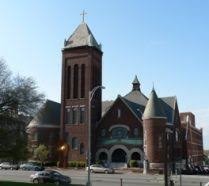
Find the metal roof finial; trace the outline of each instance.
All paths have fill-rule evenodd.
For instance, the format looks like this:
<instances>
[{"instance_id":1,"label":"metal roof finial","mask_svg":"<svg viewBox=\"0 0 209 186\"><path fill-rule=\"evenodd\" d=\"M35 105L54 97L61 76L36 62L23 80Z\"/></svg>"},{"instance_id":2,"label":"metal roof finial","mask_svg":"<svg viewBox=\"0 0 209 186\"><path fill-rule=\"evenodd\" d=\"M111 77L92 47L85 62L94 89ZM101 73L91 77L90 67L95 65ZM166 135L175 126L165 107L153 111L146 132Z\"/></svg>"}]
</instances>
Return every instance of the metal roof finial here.
<instances>
[{"instance_id":1,"label":"metal roof finial","mask_svg":"<svg viewBox=\"0 0 209 186\"><path fill-rule=\"evenodd\" d=\"M86 22L83 20L85 19L85 15L87 15L87 14L84 9L83 11L80 15L82 16L82 22Z\"/></svg>"}]
</instances>

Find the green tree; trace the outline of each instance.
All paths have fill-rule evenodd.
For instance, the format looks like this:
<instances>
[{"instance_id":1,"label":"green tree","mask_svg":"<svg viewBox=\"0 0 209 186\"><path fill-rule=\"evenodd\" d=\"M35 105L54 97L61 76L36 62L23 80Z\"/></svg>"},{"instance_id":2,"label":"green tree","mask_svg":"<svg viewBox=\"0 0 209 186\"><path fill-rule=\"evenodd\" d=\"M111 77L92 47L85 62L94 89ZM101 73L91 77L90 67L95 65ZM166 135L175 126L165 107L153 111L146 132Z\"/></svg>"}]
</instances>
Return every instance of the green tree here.
<instances>
[{"instance_id":1,"label":"green tree","mask_svg":"<svg viewBox=\"0 0 209 186\"><path fill-rule=\"evenodd\" d=\"M35 81L31 78L25 77L19 76L21 75L14 76L7 66L4 60L0 59L0 159L10 159L16 161L22 160L27 158L27 136L25 127L37 111L39 107L44 101L44 95L37 91L37 87Z\"/></svg>"},{"instance_id":2,"label":"green tree","mask_svg":"<svg viewBox=\"0 0 209 186\"><path fill-rule=\"evenodd\" d=\"M205 163L205 165L209 165L209 160L208 156L204 155L203 159Z\"/></svg>"},{"instance_id":3,"label":"green tree","mask_svg":"<svg viewBox=\"0 0 209 186\"><path fill-rule=\"evenodd\" d=\"M35 114L41 103L43 103L44 99L44 95L38 92L37 89L38 88L34 80L30 77L23 77L19 75L15 76L12 76L12 74L5 64L6 63L1 60L0 61L0 114L12 115L17 117L19 115L30 116Z\"/></svg>"},{"instance_id":4,"label":"green tree","mask_svg":"<svg viewBox=\"0 0 209 186\"><path fill-rule=\"evenodd\" d=\"M48 158L49 151L47 147L45 145L41 144L34 150L34 158L39 161L40 161L43 166L44 163Z\"/></svg>"}]
</instances>

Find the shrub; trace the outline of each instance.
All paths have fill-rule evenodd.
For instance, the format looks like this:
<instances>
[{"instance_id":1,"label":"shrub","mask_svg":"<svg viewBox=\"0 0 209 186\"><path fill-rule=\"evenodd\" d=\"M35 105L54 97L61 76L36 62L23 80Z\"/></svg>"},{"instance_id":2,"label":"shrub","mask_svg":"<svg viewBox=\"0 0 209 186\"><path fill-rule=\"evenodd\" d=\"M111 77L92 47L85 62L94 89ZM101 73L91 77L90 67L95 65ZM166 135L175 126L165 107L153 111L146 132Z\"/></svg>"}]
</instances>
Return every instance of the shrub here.
<instances>
[{"instance_id":1,"label":"shrub","mask_svg":"<svg viewBox=\"0 0 209 186\"><path fill-rule=\"evenodd\" d=\"M84 161L69 161L68 163L69 167L76 168L74 167L79 168L84 168L86 164Z\"/></svg>"},{"instance_id":2,"label":"shrub","mask_svg":"<svg viewBox=\"0 0 209 186\"><path fill-rule=\"evenodd\" d=\"M80 166L80 167L84 168L86 166L86 162L82 161L79 162Z\"/></svg>"},{"instance_id":3,"label":"shrub","mask_svg":"<svg viewBox=\"0 0 209 186\"><path fill-rule=\"evenodd\" d=\"M76 161L69 161L68 163L69 167L76 167Z\"/></svg>"},{"instance_id":4,"label":"shrub","mask_svg":"<svg viewBox=\"0 0 209 186\"><path fill-rule=\"evenodd\" d=\"M138 163L137 160L130 160L129 162L129 166L132 167L138 167Z\"/></svg>"}]
</instances>

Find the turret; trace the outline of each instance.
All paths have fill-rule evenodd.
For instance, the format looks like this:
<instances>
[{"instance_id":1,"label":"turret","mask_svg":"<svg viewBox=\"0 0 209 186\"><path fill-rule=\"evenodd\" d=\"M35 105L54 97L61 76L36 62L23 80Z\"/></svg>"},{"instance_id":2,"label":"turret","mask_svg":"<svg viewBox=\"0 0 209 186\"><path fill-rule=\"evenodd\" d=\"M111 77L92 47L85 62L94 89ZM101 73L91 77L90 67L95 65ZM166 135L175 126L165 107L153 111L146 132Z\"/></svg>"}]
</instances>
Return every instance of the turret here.
<instances>
[{"instance_id":1,"label":"turret","mask_svg":"<svg viewBox=\"0 0 209 186\"><path fill-rule=\"evenodd\" d=\"M164 144L166 123L166 117L156 93L154 89L153 89L151 93L144 112L143 117L144 140L144 148L145 158L148 162L150 168L163 168L165 148Z\"/></svg>"}]
</instances>

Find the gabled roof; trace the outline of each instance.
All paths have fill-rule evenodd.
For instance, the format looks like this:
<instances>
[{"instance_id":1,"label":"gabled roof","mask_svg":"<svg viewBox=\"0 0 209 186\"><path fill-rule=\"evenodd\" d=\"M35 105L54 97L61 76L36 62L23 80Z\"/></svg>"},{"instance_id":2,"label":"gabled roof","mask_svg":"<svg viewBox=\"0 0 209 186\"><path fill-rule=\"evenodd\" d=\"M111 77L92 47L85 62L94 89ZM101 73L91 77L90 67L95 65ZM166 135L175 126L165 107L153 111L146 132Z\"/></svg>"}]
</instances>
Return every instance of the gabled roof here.
<instances>
[{"instance_id":1,"label":"gabled roof","mask_svg":"<svg viewBox=\"0 0 209 186\"><path fill-rule=\"evenodd\" d=\"M177 100L175 96L171 96L173 97L165 97L159 98L160 101L164 111L167 118L167 122L170 122L168 123L173 124L174 120L173 122L175 113L175 107Z\"/></svg>"},{"instance_id":2,"label":"gabled roof","mask_svg":"<svg viewBox=\"0 0 209 186\"><path fill-rule=\"evenodd\" d=\"M112 101L102 101L102 116L109 110L111 106L114 102L115 101L110 100Z\"/></svg>"},{"instance_id":3,"label":"gabled roof","mask_svg":"<svg viewBox=\"0 0 209 186\"><path fill-rule=\"evenodd\" d=\"M124 98L122 98L127 105L132 111L133 112L134 112L137 117L137 118L141 119L144 111L145 107L134 102L132 102Z\"/></svg>"},{"instance_id":4,"label":"gabled roof","mask_svg":"<svg viewBox=\"0 0 209 186\"><path fill-rule=\"evenodd\" d=\"M85 22L82 22L76 29L70 37L65 41L64 45L64 49L77 47L86 46L91 46L95 47L101 51L101 47L97 42L88 26Z\"/></svg>"},{"instance_id":5,"label":"gabled roof","mask_svg":"<svg viewBox=\"0 0 209 186\"><path fill-rule=\"evenodd\" d=\"M167 104L173 109L175 109L175 104L177 100L176 96L172 96L168 97L164 97L160 98L162 100Z\"/></svg>"},{"instance_id":6,"label":"gabled roof","mask_svg":"<svg viewBox=\"0 0 209 186\"><path fill-rule=\"evenodd\" d=\"M60 124L60 103L55 102L50 100L47 100L45 104L43 104L43 105L39 111L32 120L27 127L28 128L43 125L50 125L59 126Z\"/></svg>"},{"instance_id":7,"label":"gabled roof","mask_svg":"<svg viewBox=\"0 0 209 186\"><path fill-rule=\"evenodd\" d=\"M103 113L102 117L99 123L97 124L99 125L103 119L104 118L105 118L109 111L110 113L111 109L118 100L121 100L124 105L128 108L135 118L136 117L140 122L141 120L141 116L140 118L141 112L138 108L140 108L138 104L132 103L127 100L126 100L121 96L119 94L115 101L107 101L108 108L107 106L106 112L102 111Z\"/></svg>"},{"instance_id":8,"label":"gabled roof","mask_svg":"<svg viewBox=\"0 0 209 186\"><path fill-rule=\"evenodd\" d=\"M120 96L120 98L132 112L139 120L142 120L142 116L143 118L150 117L163 117L167 118L167 122L174 125L175 111L177 103L177 99L175 96L158 98L154 88L153 89L150 95L150 97L149 102L147 97L142 93L139 86L141 86L136 75L132 83L133 85L133 89L128 94L123 97ZM107 101L102 103L102 117L105 115L114 103L116 101Z\"/></svg>"},{"instance_id":9,"label":"gabled roof","mask_svg":"<svg viewBox=\"0 0 209 186\"><path fill-rule=\"evenodd\" d=\"M124 96L125 99L131 102L138 104L142 106L146 106L148 98L139 90L132 90L132 91L128 93L128 94Z\"/></svg>"},{"instance_id":10,"label":"gabled roof","mask_svg":"<svg viewBox=\"0 0 209 186\"><path fill-rule=\"evenodd\" d=\"M161 99L158 99L157 95L154 89L153 89L150 94L150 96L146 106L145 109L143 116L143 119L155 118L159 118L166 117L166 116L161 103L160 100Z\"/></svg>"}]
</instances>

